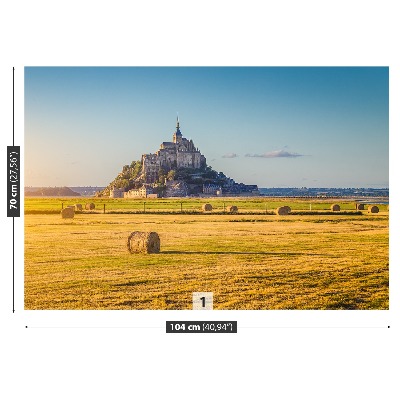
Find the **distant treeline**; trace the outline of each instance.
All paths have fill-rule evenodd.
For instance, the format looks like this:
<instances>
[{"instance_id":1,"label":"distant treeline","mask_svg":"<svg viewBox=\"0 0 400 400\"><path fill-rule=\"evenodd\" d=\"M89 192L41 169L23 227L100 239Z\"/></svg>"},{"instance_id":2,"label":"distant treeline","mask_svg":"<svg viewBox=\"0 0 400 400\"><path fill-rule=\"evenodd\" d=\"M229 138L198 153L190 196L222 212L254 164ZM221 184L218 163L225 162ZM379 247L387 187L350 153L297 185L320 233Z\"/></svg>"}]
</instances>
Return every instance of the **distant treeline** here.
<instances>
[{"instance_id":1,"label":"distant treeline","mask_svg":"<svg viewBox=\"0 0 400 400\"><path fill-rule=\"evenodd\" d=\"M295 197L304 198L308 197L313 198L324 198L347 197L389 197L389 188L378 188L380 189L372 188L305 188L307 187L297 188L293 188L260 188L259 190L261 195L273 197Z\"/></svg>"},{"instance_id":2,"label":"distant treeline","mask_svg":"<svg viewBox=\"0 0 400 400\"><path fill-rule=\"evenodd\" d=\"M71 188L65 187L44 187L40 188L25 188L25 196L72 196L77 197L81 196L81 194L70 189Z\"/></svg>"}]
</instances>

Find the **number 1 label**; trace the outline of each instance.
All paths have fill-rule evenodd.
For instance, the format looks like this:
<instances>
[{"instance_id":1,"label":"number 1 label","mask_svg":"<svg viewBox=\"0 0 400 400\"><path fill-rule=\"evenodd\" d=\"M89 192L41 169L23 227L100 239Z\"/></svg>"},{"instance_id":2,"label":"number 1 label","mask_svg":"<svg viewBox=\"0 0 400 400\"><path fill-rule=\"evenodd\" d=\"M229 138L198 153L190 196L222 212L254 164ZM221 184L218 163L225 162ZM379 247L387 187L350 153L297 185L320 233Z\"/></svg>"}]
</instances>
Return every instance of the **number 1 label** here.
<instances>
[{"instance_id":1,"label":"number 1 label","mask_svg":"<svg viewBox=\"0 0 400 400\"><path fill-rule=\"evenodd\" d=\"M212 310L213 308L213 292L193 292L193 310Z\"/></svg>"}]
</instances>

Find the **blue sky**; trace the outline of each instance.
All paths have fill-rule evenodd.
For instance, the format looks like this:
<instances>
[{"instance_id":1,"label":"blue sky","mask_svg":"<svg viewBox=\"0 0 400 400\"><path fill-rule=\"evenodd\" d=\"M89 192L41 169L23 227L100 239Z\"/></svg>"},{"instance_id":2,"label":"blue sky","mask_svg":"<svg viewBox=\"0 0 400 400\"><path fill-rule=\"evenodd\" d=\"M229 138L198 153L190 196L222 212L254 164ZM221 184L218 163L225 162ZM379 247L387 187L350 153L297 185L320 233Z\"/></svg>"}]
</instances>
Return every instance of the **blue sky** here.
<instances>
[{"instance_id":1,"label":"blue sky","mask_svg":"<svg viewBox=\"0 0 400 400\"><path fill-rule=\"evenodd\" d=\"M178 112L183 136L191 139L206 157L208 164L239 182L267 187L388 187L389 163L389 102L389 69L384 67L194 67L116 67L112 68L88 67L26 67L25 72L25 186L106 186L121 170L124 165L140 159L142 154L155 152L163 141L171 140Z\"/></svg>"}]
</instances>

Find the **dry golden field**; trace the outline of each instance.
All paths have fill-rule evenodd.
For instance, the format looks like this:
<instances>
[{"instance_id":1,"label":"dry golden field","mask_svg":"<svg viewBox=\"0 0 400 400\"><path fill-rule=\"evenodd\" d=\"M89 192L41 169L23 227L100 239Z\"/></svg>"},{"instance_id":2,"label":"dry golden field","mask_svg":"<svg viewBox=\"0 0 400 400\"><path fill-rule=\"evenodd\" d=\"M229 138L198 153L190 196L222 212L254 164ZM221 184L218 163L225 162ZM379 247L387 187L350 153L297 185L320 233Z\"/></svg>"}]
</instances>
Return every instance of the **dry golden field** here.
<instances>
[{"instance_id":1,"label":"dry golden field","mask_svg":"<svg viewBox=\"0 0 400 400\"><path fill-rule=\"evenodd\" d=\"M73 220L61 219L60 214L25 214L25 309L192 309L192 292L214 292L214 309L389 309L388 214L385 210L379 214L345 215L256 215L116 214L88 213L76 214ZM127 235L136 230L157 232L161 240L161 252L157 254L131 254L126 250Z\"/></svg>"}]
</instances>

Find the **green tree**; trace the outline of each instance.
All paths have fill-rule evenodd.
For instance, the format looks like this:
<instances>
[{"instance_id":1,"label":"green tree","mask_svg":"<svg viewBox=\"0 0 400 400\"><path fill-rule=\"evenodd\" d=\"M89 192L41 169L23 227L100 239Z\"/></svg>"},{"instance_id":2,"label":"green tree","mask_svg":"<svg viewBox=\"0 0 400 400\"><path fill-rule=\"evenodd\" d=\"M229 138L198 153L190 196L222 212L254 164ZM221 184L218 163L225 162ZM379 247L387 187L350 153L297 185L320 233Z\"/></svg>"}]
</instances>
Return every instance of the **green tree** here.
<instances>
[{"instance_id":1,"label":"green tree","mask_svg":"<svg viewBox=\"0 0 400 400\"><path fill-rule=\"evenodd\" d=\"M139 161L133 161L131 164L131 177L134 178L138 177L140 175L142 168L142 163Z\"/></svg>"},{"instance_id":2,"label":"green tree","mask_svg":"<svg viewBox=\"0 0 400 400\"><path fill-rule=\"evenodd\" d=\"M167 175L167 179L170 180L174 180L176 175L176 170L170 170Z\"/></svg>"},{"instance_id":3,"label":"green tree","mask_svg":"<svg viewBox=\"0 0 400 400\"><path fill-rule=\"evenodd\" d=\"M164 184L166 179L166 174L164 169L162 168L160 168L158 172L158 181L160 184Z\"/></svg>"}]
</instances>

